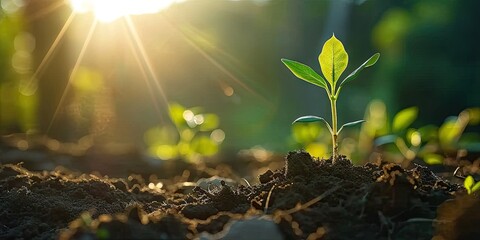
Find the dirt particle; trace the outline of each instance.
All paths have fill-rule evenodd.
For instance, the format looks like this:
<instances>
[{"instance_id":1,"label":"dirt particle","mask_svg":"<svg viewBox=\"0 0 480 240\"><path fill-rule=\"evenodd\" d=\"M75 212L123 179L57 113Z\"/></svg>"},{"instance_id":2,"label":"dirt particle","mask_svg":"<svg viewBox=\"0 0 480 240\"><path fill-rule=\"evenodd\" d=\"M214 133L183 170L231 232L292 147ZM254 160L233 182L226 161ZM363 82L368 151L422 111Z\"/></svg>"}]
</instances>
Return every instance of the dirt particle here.
<instances>
[{"instance_id":1,"label":"dirt particle","mask_svg":"<svg viewBox=\"0 0 480 240\"><path fill-rule=\"evenodd\" d=\"M272 175L273 177L273 172L271 170L267 170L266 172L260 175L259 176L259 181L262 185L263 184L267 183L273 180Z\"/></svg>"}]
</instances>

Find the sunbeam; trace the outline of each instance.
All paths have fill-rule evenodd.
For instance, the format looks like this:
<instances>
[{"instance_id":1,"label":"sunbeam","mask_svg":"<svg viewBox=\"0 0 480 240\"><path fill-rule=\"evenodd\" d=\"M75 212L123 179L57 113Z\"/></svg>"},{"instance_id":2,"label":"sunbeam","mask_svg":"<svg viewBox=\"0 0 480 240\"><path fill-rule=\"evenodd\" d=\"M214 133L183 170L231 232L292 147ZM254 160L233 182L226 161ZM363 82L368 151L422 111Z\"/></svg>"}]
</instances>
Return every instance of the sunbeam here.
<instances>
[{"instance_id":1,"label":"sunbeam","mask_svg":"<svg viewBox=\"0 0 480 240\"><path fill-rule=\"evenodd\" d=\"M46 52L39 56L39 61L35 65L32 74L25 79L21 88L30 89L44 80L44 76L52 65L62 43L71 40L67 38L72 31L72 27L79 21L82 13L86 13L85 19L90 19L83 26L81 37L75 36L75 52L79 54L73 56L72 63L65 67L70 70L55 98L45 97L52 102L50 112L42 121L42 132L46 134L53 133L62 118L64 110L71 106L79 106L87 113L92 106L83 104L80 100L71 104L69 98L74 90L72 87L84 64L99 64L90 67L98 69L98 73L108 79L111 74L116 77L121 63L115 59L117 49L125 52L130 59L126 70L138 71L138 77L142 78L145 82L142 87L148 87L143 92L148 91L145 99L152 110L157 122L164 124L172 124L171 119L167 117L170 112L169 100L171 96L164 88L164 75L156 69L164 64L157 66L147 40L144 36L152 36L153 33L144 33L141 27L150 25L136 20L134 15L157 13L180 0L168 0L170 3L162 7L148 8L150 0L139 0L138 4L123 0L116 1L110 0L65 0L61 5L57 3L42 7L39 11L32 13L36 17L42 17L57 9L63 13L61 19L65 22L55 30L49 43L45 48ZM260 92L255 82L251 82L254 77L241 70L249 67L225 51L225 47L210 40L208 35L201 28L197 28L192 22L169 18L170 11L157 17L163 17L161 23L164 43L172 43L171 46L182 47L192 56L199 59L216 77L210 78L212 82L214 91L218 91L235 103L239 103L242 93L253 96L253 100L270 109L275 109L274 103L270 99ZM90 118L86 114L81 116L68 112L66 117L67 121L71 118L78 121ZM94 56L90 56L94 46L102 54ZM116 39L112 35L124 40L110 46L105 44L109 44ZM117 11L108 17L107 9ZM127 5L135 5L135 9L128 9ZM168 54L172 53L165 50L159 54ZM133 98L132 104L139 103ZM164 0L151 0L151 2L158 2ZM64 8L66 2L70 9ZM173 38L178 41L166 41ZM183 60L178 57L171 60ZM141 90L135 87L134 91ZM154 49L158 49L157 43Z\"/></svg>"},{"instance_id":2,"label":"sunbeam","mask_svg":"<svg viewBox=\"0 0 480 240\"><path fill-rule=\"evenodd\" d=\"M65 1L57 1L56 3L52 4L45 8L41 9L30 16L29 17L30 20L34 20L42 17L48 14L53 12L66 4Z\"/></svg>"},{"instance_id":3,"label":"sunbeam","mask_svg":"<svg viewBox=\"0 0 480 240\"><path fill-rule=\"evenodd\" d=\"M199 46L193 39L192 35L183 30L179 28L169 21L168 22L172 27L176 31L182 36L185 41L203 57L209 62L223 73L230 79L237 84L252 94L260 99L268 105L272 105L272 103L267 99L247 85L235 76L231 71L226 68L213 57ZM218 80L223 92L226 89L222 86L229 85L219 80ZM218 50L219 52L223 52L222 50ZM229 54L223 53L227 56Z\"/></svg>"},{"instance_id":4,"label":"sunbeam","mask_svg":"<svg viewBox=\"0 0 480 240\"><path fill-rule=\"evenodd\" d=\"M177 0L138 0L134 1L128 0L69 0L71 6L74 11L82 13L89 12L93 12L98 20L102 22L111 22L123 17L131 15L136 15L157 13L167 8L173 4L181 1Z\"/></svg>"},{"instance_id":5,"label":"sunbeam","mask_svg":"<svg viewBox=\"0 0 480 240\"><path fill-rule=\"evenodd\" d=\"M78 56L67 83L67 84L63 92L59 102L56 108L48 127L46 133L48 134L58 114L59 110L63 104L65 98L67 94L73 78L78 70L78 69L87 49L97 25L98 21L94 20L90 28L84 43Z\"/></svg>"},{"instance_id":6,"label":"sunbeam","mask_svg":"<svg viewBox=\"0 0 480 240\"><path fill-rule=\"evenodd\" d=\"M66 31L67 31L75 16L75 12L72 12L52 44L38 66L35 71L32 75L28 83L27 85L26 83L25 89L30 89L32 85L38 81L38 76L43 72L44 68L48 63L54 51L64 36Z\"/></svg>"},{"instance_id":7,"label":"sunbeam","mask_svg":"<svg viewBox=\"0 0 480 240\"><path fill-rule=\"evenodd\" d=\"M148 91L156 112L162 123L164 122L164 120L160 106L158 103L157 98L153 90L153 88L149 80L149 77L147 72L138 52L140 51L136 48L135 42L132 36L131 37L130 29L126 30L128 38L127 36L127 41L131 50L133 56L137 64L147 85ZM128 26L126 20L125 22L125 26ZM146 61L145 58L144 61Z\"/></svg>"},{"instance_id":8,"label":"sunbeam","mask_svg":"<svg viewBox=\"0 0 480 240\"><path fill-rule=\"evenodd\" d=\"M124 18L127 26L127 28L130 33L130 35L131 39L138 48L139 54L142 58L144 63L140 65L145 65L147 71L149 75L160 95L163 103L166 108L164 109L168 109L168 100L166 95L164 91L159 82L159 80L154 70L153 69L151 62L147 54L142 42L136 29L130 17L129 16L125 16ZM148 83L148 78L147 81Z\"/></svg>"}]
</instances>

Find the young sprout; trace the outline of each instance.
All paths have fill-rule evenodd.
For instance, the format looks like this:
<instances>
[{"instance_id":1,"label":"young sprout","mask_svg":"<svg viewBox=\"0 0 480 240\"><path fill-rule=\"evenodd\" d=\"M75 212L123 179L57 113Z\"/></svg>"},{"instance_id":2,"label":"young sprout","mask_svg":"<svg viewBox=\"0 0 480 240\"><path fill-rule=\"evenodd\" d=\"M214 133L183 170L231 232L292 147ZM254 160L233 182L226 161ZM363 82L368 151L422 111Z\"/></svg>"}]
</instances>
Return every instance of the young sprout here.
<instances>
[{"instance_id":1,"label":"young sprout","mask_svg":"<svg viewBox=\"0 0 480 240\"><path fill-rule=\"evenodd\" d=\"M337 119L337 112L336 103L340 92L344 85L356 78L359 73L365 68L372 66L376 63L380 56L380 54L376 53L360 66L341 81L339 83L339 78L346 68L348 64L348 55L344 48L343 44L333 34L330 39L326 41L318 58L322 72L325 78L322 77L310 67L302 63L286 59L280 59L295 76L305 81L325 89L329 98L331 107L332 126L324 118L316 116L303 116L297 119L292 123L301 122L310 122L321 121L326 125L332 136L332 158L334 162L338 156L338 136L344 127L352 126L363 122L366 120L360 120L343 124L338 130Z\"/></svg>"},{"instance_id":2,"label":"young sprout","mask_svg":"<svg viewBox=\"0 0 480 240\"><path fill-rule=\"evenodd\" d=\"M475 181L473 177L469 175L469 176L466 177L464 181L464 186L467 191L467 192L469 195L479 190L480 188L480 181L475 183Z\"/></svg>"}]
</instances>

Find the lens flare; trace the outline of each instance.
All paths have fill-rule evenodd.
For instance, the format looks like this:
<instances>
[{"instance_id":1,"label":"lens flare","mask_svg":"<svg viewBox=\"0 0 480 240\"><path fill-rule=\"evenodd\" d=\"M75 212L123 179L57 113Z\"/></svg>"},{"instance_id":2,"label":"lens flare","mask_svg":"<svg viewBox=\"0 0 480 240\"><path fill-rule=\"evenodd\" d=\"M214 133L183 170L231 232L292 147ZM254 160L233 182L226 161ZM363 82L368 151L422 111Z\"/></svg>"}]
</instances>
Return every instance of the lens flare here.
<instances>
[{"instance_id":1,"label":"lens flare","mask_svg":"<svg viewBox=\"0 0 480 240\"><path fill-rule=\"evenodd\" d=\"M70 5L74 12L81 13L86 13L90 12L94 13L97 19L102 22L111 22L121 17L132 15L151 14L160 12L162 10L166 9L175 3L183 1L184 0L113 0L69 0Z\"/></svg>"}]
</instances>

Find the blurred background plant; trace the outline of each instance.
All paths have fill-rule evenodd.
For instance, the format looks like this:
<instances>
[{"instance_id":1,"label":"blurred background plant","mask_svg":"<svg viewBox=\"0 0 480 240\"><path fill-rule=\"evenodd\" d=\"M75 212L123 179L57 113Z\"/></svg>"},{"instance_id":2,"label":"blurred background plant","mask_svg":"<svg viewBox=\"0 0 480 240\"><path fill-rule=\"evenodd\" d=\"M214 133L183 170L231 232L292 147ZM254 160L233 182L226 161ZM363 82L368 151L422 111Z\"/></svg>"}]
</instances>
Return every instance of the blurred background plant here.
<instances>
[{"instance_id":1,"label":"blurred background plant","mask_svg":"<svg viewBox=\"0 0 480 240\"><path fill-rule=\"evenodd\" d=\"M145 134L145 141L148 147L148 152L152 155L161 159L167 160L176 159L184 159L192 161L200 160L206 157L211 157L218 153L221 145L225 138L225 132L219 128L219 119L216 114L204 113L200 107L187 108L176 103L171 103L169 107L171 119L176 127L168 126L159 126L149 129Z\"/></svg>"},{"instance_id":2,"label":"blurred background plant","mask_svg":"<svg viewBox=\"0 0 480 240\"><path fill-rule=\"evenodd\" d=\"M477 26L480 2L473 0L431 0L409 1L359 0L280 1L270 0L140 0L136 1L84 0L0 0L0 135L19 133L46 135L58 142L77 142L88 135L89 144L116 143L147 151L160 158L178 157L197 158L196 144L208 146L205 154L220 153L237 154L239 150L255 147L283 154L290 150L304 146L317 156L328 157L327 132L316 124L290 127L292 116L311 114L329 116L328 105L323 96L303 82L291 80L293 76L282 65L280 58L287 57L313 66L324 42L334 32L353 58L350 62L361 62L373 52L381 52L382 59L373 71L365 72L360 81L355 81L342 93L344 97L338 103L340 122L349 119L359 119L365 114L368 120L361 129L346 131L342 138L340 152L357 161L376 160L378 150L386 151L384 158L394 161L422 159L431 163L439 162L440 156L455 159L478 152L478 137L477 110L480 105L480 47L480 30ZM170 102L179 102L187 106L202 106L222 120L222 130L228 137L219 145L213 145L211 135L217 128L205 130L203 124L192 127L185 118L175 117ZM204 112L192 107L193 117ZM301 98L309 98L308 104Z\"/></svg>"},{"instance_id":3,"label":"blurred background plant","mask_svg":"<svg viewBox=\"0 0 480 240\"><path fill-rule=\"evenodd\" d=\"M346 136L340 138L340 153L346 155L358 163L373 162L380 160L399 163L406 167L413 161L426 165L444 165L454 167L459 166L463 167L463 175L478 173L480 162L480 135L478 131L473 131L480 123L480 108L469 108L464 110L457 116L448 116L440 126L432 124L419 126L415 123L419 115L419 109L415 107L406 108L390 117L385 104L379 100L374 100L369 103L365 113L365 121L360 129L346 129ZM293 143L293 148L303 148L315 157L326 158L330 156L327 130L319 123L308 123L306 124L298 124L292 127L291 143Z\"/></svg>"},{"instance_id":4,"label":"blurred background plant","mask_svg":"<svg viewBox=\"0 0 480 240\"><path fill-rule=\"evenodd\" d=\"M374 145L384 149L391 154L385 157L393 160L391 161L408 163L418 158L431 165L438 164L443 164L444 159L450 157L458 158L466 156L468 152L478 153L480 145L480 135L476 132L464 132L469 127L473 127L479 124L480 112L480 108L470 108L463 111L457 116L450 116L438 127L431 124L415 128L410 126L417 119L418 113L418 108L414 107L410 107L402 110L394 116L391 124L384 124L388 129L378 129L383 134L375 136ZM369 127L368 123L365 127Z\"/></svg>"}]
</instances>

